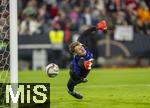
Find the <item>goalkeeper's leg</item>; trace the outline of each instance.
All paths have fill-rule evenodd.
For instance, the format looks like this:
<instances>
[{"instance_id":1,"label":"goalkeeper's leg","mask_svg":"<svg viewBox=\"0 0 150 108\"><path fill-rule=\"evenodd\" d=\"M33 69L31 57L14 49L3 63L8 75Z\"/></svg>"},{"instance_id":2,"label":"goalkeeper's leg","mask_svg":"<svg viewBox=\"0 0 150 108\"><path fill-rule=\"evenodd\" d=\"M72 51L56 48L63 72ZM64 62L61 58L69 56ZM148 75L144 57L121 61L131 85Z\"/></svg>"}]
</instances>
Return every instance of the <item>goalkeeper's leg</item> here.
<instances>
[{"instance_id":1,"label":"goalkeeper's leg","mask_svg":"<svg viewBox=\"0 0 150 108\"><path fill-rule=\"evenodd\" d=\"M83 82L83 81L82 77L79 76L72 72L72 68L70 71L70 77L67 85L68 91L68 93L72 95L74 97L78 99L82 99L84 97L82 95L74 91L74 87L78 84Z\"/></svg>"},{"instance_id":2,"label":"goalkeeper's leg","mask_svg":"<svg viewBox=\"0 0 150 108\"><path fill-rule=\"evenodd\" d=\"M73 78L70 78L67 85L68 91L69 94L78 99L82 99L83 97L83 96L75 91L74 92L74 88L78 83L79 85L79 82L75 82L71 79Z\"/></svg>"}]
</instances>

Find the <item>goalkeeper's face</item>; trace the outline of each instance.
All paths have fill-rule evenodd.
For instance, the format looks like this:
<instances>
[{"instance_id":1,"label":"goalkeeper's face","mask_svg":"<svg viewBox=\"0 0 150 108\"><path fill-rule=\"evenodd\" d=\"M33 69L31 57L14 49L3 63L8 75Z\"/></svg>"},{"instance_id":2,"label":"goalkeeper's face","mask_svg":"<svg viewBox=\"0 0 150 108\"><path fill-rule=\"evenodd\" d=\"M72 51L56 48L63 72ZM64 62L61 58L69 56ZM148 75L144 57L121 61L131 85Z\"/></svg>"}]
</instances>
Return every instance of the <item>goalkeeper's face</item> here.
<instances>
[{"instance_id":1,"label":"goalkeeper's face","mask_svg":"<svg viewBox=\"0 0 150 108\"><path fill-rule=\"evenodd\" d=\"M85 56L86 55L86 51L84 47L80 44L81 45L77 45L74 49L75 54L76 54L80 56Z\"/></svg>"}]
</instances>

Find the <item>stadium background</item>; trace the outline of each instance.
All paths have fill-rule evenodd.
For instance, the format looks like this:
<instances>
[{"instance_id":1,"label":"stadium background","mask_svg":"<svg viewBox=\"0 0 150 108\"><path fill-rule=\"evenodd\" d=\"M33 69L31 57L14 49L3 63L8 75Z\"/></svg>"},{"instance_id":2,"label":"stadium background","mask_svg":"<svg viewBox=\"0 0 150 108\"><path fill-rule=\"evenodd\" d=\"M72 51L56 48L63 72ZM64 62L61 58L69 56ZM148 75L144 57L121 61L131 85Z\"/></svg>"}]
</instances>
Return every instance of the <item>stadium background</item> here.
<instances>
[{"instance_id":1,"label":"stadium background","mask_svg":"<svg viewBox=\"0 0 150 108\"><path fill-rule=\"evenodd\" d=\"M150 24L150 14L149 10L150 4L149 0L18 0L18 9L19 45L19 69L23 70L34 69L44 69L47 64L52 62L58 64L61 68L65 68L68 66L71 56L68 50L68 46L71 42L76 40L80 33L84 30L90 25L95 25L101 20L105 19L107 22L110 29L106 33L100 31L92 35L97 37L97 42L88 41L89 46L93 47L93 51L96 60L95 67L109 67L122 66L120 67L129 66L133 67L136 66L149 66L150 62ZM121 31L124 36L120 34L119 39L116 35L118 24L120 28L131 28L126 31Z\"/></svg>"}]
</instances>

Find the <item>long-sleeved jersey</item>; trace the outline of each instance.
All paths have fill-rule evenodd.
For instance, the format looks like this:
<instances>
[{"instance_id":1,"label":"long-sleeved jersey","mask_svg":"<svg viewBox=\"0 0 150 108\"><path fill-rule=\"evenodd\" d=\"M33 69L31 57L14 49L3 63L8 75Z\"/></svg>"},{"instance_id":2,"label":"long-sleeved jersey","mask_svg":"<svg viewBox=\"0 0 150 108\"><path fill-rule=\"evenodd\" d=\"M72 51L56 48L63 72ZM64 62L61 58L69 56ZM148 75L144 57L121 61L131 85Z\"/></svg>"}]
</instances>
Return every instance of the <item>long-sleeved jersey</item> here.
<instances>
[{"instance_id":1,"label":"long-sleeved jersey","mask_svg":"<svg viewBox=\"0 0 150 108\"><path fill-rule=\"evenodd\" d=\"M73 58L72 62L71 63L71 71L77 75L78 75L84 78L86 77L90 70L85 69L84 65L84 61L86 61L92 59L93 59L93 55L89 49L90 48L88 48L85 46L84 45L88 44L87 43L87 40L86 39L91 37L88 36L92 33L90 32L96 31L96 27L92 27L88 29L81 34L78 40L80 43L85 44L82 46L84 47L86 51L86 55L84 56L75 55Z\"/></svg>"}]
</instances>

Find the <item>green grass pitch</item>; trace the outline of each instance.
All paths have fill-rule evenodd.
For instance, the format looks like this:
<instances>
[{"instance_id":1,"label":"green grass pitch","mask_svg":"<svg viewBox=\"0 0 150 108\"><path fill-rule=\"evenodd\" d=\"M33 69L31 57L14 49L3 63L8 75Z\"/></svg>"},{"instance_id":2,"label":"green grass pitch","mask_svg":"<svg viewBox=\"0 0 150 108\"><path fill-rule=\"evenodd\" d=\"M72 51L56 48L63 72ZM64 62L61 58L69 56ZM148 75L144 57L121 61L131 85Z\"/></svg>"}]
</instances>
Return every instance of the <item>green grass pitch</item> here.
<instances>
[{"instance_id":1,"label":"green grass pitch","mask_svg":"<svg viewBox=\"0 0 150 108\"><path fill-rule=\"evenodd\" d=\"M150 68L131 68L127 69L95 69L91 70L91 72L88 77L88 82L80 85L76 86L75 90L82 94L83 94L84 98L82 100L78 100L69 95L66 90L66 85L69 77L68 70L60 70L60 74L56 77L55 78L51 78L47 77L45 73L41 71L31 72L30 71L26 72L19 72L19 82L25 83L26 82L31 83L29 82L36 83L41 83L50 82L51 84L51 96L50 94L51 100L51 108L150 108Z\"/></svg>"}]
</instances>

